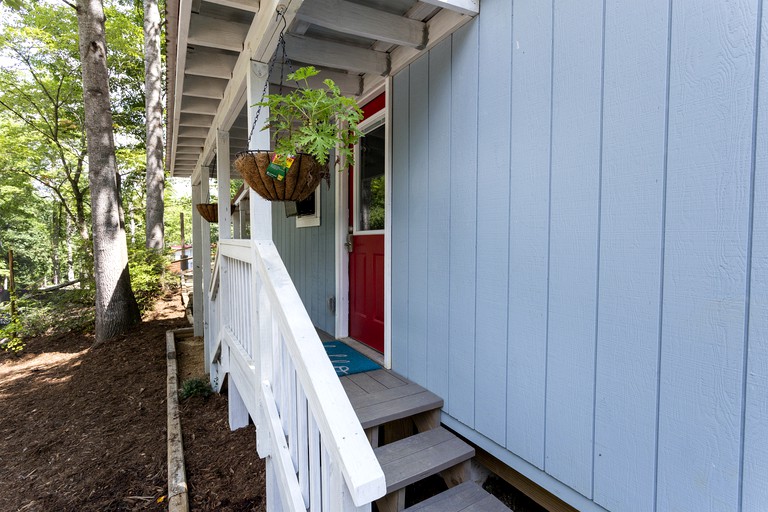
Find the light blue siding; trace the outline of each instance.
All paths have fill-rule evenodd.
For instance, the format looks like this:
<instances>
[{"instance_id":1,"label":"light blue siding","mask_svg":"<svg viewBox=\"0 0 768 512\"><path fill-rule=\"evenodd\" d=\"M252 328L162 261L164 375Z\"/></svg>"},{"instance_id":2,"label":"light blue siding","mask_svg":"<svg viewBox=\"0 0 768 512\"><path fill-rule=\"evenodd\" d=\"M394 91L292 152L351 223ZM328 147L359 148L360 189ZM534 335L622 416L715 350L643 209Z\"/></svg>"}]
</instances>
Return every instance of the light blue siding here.
<instances>
[{"instance_id":1,"label":"light blue siding","mask_svg":"<svg viewBox=\"0 0 768 512\"><path fill-rule=\"evenodd\" d=\"M695 4L673 3L672 17L666 227L661 373L658 487L658 510L737 510L738 505L744 359L746 277L754 95L756 1L727 2L701 0Z\"/></svg>"},{"instance_id":2,"label":"light blue siding","mask_svg":"<svg viewBox=\"0 0 768 512\"><path fill-rule=\"evenodd\" d=\"M546 471L589 498L592 492L592 455L596 310L600 192L601 59L602 53L602 4L596 2L580 3L555 2L554 18L552 147L550 213L549 329L547 373Z\"/></svg>"},{"instance_id":3,"label":"light blue siding","mask_svg":"<svg viewBox=\"0 0 768 512\"><path fill-rule=\"evenodd\" d=\"M396 76L393 83L392 352L394 369L443 395L445 423L580 510L647 511L768 511L768 170L768 29L760 0L681 2L518 2L483 0L481 15ZM757 54L757 34L762 38L762 54Z\"/></svg>"},{"instance_id":4,"label":"light blue siding","mask_svg":"<svg viewBox=\"0 0 768 512\"><path fill-rule=\"evenodd\" d=\"M330 189L324 182L320 184L321 222L320 227L295 228L296 218L285 218L283 203L274 203L272 211L273 239L305 306L315 326L331 334L335 332L335 317L328 305L328 300L335 296L334 234L335 214L334 187L337 176L332 174Z\"/></svg>"},{"instance_id":5,"label":"light blue siding","mask_svg":"<svg viewBox=\"0 0 768 512\"><path fill-rule=\"evenodd\" d=\"M477 109L478 23L471 23L458 30L452 38L451 96L449 181L450 187L450 211L448 215L450 232L449 263L449 334L448 363L449 389L446 397L446 411L468 426L474 426L475 364L475 324L477 185L476 178L478 118Z\"/></svg>"},{"instance_id":6,"label":"light blue siding","mask_svg":"<svg viewBox=\"0 0 768 512\"><path fill-rule=\"evenodd\" d=\"M443 278L449 271L449 243L450 217L446 214L450 206L450 174L451 80L451 40L446 40L432 50L429 59L429 106L428 173L429 193L426 199L428 203L427 226L427 353L431 355L427 360L427 386L440 396L447 396L448 388L448 348L450 341L449 326L446 320L449 314L449 281Z\"/></svg>"},{"instance_id":7,"label":"light blue siding","mask_svg":"<svg viewBox=\"0 0 768 512\"><path fill-rule=\"evenodd\" d=\"M745 405L745 427L743 453L743 512L756 512L768 510L768 430L768 192L768 12L764 5L761 32L761 49L759 69L759 98L756 122L754 194L752 227L750 307L749 313L748 352Z\"/></svg>"},{"instance_id":8,"label":"light blue siding","mask_svg":"<svg viewBox=\"0 0 768 512\"><path fill-rule=\"evenodd\" d=\"M391 221L393 226L400 227L391 231L391 313L392 363L393 369L404 375L409 375L409 358L408 354L410 325L408 316L409 304L409 268L408 264L409 240L409 157L410 152L409 135L409 118L410 72L406 69L393 78L392 97L392 144L394 149L392 156L392 176Z\"/></svg>"},{"instance_id":9,"label":"light blue siding","mask_svg":"<svg viewBox=\"0 0 768 512\"><path fill-rule=\"evenodd\" d=\"M595 500L607 509L642 512L654 509L659 336L664 205L668 18L669 0L630 3L612 0L606 3L603 117L602 196L600 243L600 284L598 302L594 467L595 477Z\"/></svg>"},{"instance_id":10,"label":"light blue siding","mask_svg":"<svg viewBox=\"0 0 768 512\"><path fill-rule=\"evenodd\" d=\"M511 134L511 166L509 284L509 296L507 394L507 447L540 469L544 469L544 460L548 278L549 254L549 209L552 60L552 5L528 1L516 7L513 22L513 48Z\"/></svg>"},{"instance_id":11,"label":"light blue siding","mask_svg":"<svg viewBox=\"0 0 768 512\"><path fill-rule=\"evenodd\" d=\"M479 21L479 47L495 48L493 52L480 52L479 57L478 151L477 168L478 192L477 215L477 288L483 292L476 295L475 412L475 428L486 436L501 444L506 443L506 393L508 270L508 255L510 162L511 46L512 7L509 1L490 1L483 4L485 14Z\"/></svg>"}]
</instances>

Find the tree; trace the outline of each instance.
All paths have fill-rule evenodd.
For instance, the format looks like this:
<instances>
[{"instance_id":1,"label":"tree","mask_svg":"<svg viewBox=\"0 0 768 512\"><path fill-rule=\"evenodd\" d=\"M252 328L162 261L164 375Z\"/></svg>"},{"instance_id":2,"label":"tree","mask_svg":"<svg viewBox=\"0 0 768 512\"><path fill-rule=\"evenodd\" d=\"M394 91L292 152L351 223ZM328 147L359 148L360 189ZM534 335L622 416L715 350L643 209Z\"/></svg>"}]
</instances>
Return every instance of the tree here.
<instances>
[{"instance_id":1,"label":"tree","mask_svg":"<svg viewBox=\"0 0 768 512\"><path fill-rule=\"evenodd\" d=\"M89 172L96 289L96 342L103 342L121 333L140 321L140 312L130 284L130 279L124 221L120 199L120 183L116 160L112 116L109 97L109 76L105 30L105 17L102 0L77 0L76 8L78 24L80 59L82 66L83 97L89 161Z\"/></svg>"},{"instance_id":2,"label":"tree","mask_svg":"<svg viewBox=\"0 0 768 512\"><path fill-rule=\"evenodd\" d=\"M164 207L163 198L164 182L161 84L160 17L157 0L144 0L145 91L146 113L146 219L146 247L160 252L164 247L163 216Z\"/></svg>"}]
</instances>

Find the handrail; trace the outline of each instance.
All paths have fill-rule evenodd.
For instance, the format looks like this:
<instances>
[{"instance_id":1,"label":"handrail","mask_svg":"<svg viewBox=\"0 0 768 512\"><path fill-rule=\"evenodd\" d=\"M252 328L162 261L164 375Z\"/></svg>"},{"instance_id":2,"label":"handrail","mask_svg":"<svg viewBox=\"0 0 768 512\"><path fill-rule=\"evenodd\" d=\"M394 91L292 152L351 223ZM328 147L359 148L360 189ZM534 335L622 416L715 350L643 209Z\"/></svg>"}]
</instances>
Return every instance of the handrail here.
<instances>
[{"instance_id":1,"label":"handrail","mask_svg":"<svg viewBox=\"0 0 768 512\"><path fill-rule=\"evenodd\" d=\"M269 241L257 241L255 245L257 257L256 265L261 276L265 278L265 287L276 312L299 378L307 395L309 405L312 409L323 438L333 440L327 445L332 457L338 459L341 470L356 505L360 506L383 496L387 491L383 472L368 440L310 319L273 242ZM312 362L312 370L308 367L308 362Z\"/></svg>"},{"instance_id":2,"label":"handrail","mask_svg":"<svg viewBox=\"0 0 768 512\"><path fill-rule=\"evenodd\" d=\"M278 483L279 502L289 510L300 509L298 502L313 503L319 498L332 510L359 510L387 493L384 474L284 264L273 241L220 240L216 257L208 303L214 316L210 321L215 327L206 343L212 378L220 379L229 372L231 388L239 389L237 393L230 393L230 400L239 399L256 422L259 455L273 460L267 471L278 472L272 481ZM231 348L222 353L222 342ZM226 360L217 359L223 353L227 354ZM230 422L233 417L230 403Z\"/></svg>"}]
</instances>

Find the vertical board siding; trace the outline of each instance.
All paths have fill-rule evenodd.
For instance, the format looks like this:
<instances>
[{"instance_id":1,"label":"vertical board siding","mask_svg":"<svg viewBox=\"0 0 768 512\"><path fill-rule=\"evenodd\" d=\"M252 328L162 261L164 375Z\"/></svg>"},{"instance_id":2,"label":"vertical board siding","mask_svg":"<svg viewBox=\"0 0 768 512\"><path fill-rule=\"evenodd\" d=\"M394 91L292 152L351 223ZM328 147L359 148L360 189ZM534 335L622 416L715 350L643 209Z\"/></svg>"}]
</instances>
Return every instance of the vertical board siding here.
<instances>
[{"instance_id":1,"label":"vertical board siding","mask_svg":"<svg viewBox=\"0 0 768 512\"><path fill-rule=\"evenodd\" d=\"M409 272L408 265L409 243L408 221L409 213L409 112L410 74L407 68L393 78L392 90L392 177L391 220L392 224L391 237L391 310L392 366L395 371L407 376L409 372L408 348L409 344Z\"/></svg>"},{"instance_id":2,"label":"vertical board siding","mask_svg":"<svg viewBox=\"0 0 768 512\"><path fill-rule=\"evenodd\" d=\"M755 161L753 192L754 197L752 222L751 279L749 309L748 352L746 382L743 459L743 481L742 508L743 512L756 512L768 510L768 432L768 12L764 2L762 9L758 92L758 102L756 106Z\"/></svg>"},{"instance_id":3,"label":"vertical board siding","mask_svg":"<svg viewBox=\"0 0 768 512\"><path fill-rule=\"evenodd\" d=\"M510 207L509 304L507 390L507 447L540 469L544 469L544 454L547 324L549 244L549 203L552 60L552 2L523 2L515 6L513 21L513 48L511 138L511 183Z\"/></svg>"},{"instance_id":4,"label":"vertical board siding","mask_svg":"<svg viewBox=\"0 0 768 512\"><path fill-rule=\"evenodd\" d=\"M668 29L669 0L658 0L628 4L619 0L610 0L606 2L603 116L603 149L599 303L598 308L595 419L595 501L610 510L646 512L654 508L657 393L662 258Z\"/></svg>"},{"instance_id":5,"label":"vertical board siding","mask_svg":"<svg viewBox=\"0 0 768 512\"><path fill-rule=\"evenodd\" d=\"M476 435L470 439L583 510L641 511L696 510L768 511L768 180L768 61L766 17L761 0L678 2L655 0L630 4L616 0L587 3L483 1L482 14L393 78L392 351L394 369L444 396L446 414ZM756 54L759 33L763 52Z\"/></svg>"},{"instance_id":6,"label":"vertical board siding","mask_svg":"<svg viewBox=\"0 0 768 512\"><path fill-rule=\"evenodd\" d=\"M595 336L599 203L601 103L602 4L597 2L581 3L556 2L554 11L553 94L549 300L549 327L547 377L547 406L545 470L587 497L591 497L593 423Z\"/></svg>"},{"instance_id":7,"label":"vertical board siding","mask_svg":"<svg viewBox=\"0 0 768 512\"><path fill-rule=\"evenodd\" d=\"M427 222L427 351L430 356L427 360L427 387L440 396L447 396L448 386L448 350L450 335L447 321L449 310L449 280L444 278L449 274L450 220L450 173L451 79L451 40L447 39L433 49L429 56L429 133L428 194L431 205L428 211Z\"/></svg>"},{"instance_id":8,"label":"vertical board siding","mask_svg":"<svg viewBox=\"0 0 768 512\"><path fill-rule=\"evenodd\" d=\"M429 118L428 90L429 82L428 59L420 59L410 66L409 101L409 161L407 166L409 183L408 198L409 202L408 215L408 323L409 327L408 342L408 377L415 382L426 386L427 366L427 274L428 267L427 252L427 217L430 201L428 173L429 165L429 140L428 136Z\"/></svg>"},{"instance_id":9,"label":"vertical board siding","mask_svg":"<svg viewBox=\"0 0 768 512\"><path fill-rule=\"evenodd\" d=\"M658 510L738 510L744 346L745 302L754 88L755 42L755 21L757 1L747 0L725 3L718 0L701 1L691 4L673 2L670 73L668 163L660 405L658 480Z\"/></svg>"},{"instance_id":10,"label":"vertical board siding","mask_svg":"<svg viewBox=\"0 0 768 512\"><path fill-rule=\"evenodd\" d=\"M295 228L295 217L286 218L283 203L274 203L272 209L273 239L304 304L315 326L329 333L335 333L335 316L328 307L328 299L335 296L334 233L335 204L333 190L337 176L332 175L330 188L323 182L320 186L320 227ZM341 175L346 178L346 173Z\"/></svg>"},{"instance_id":11,"label":"vertical board siding","mask_svg":"<svg viewBox=\"0 0 768 512\"><path fill-rule=\"evenodd\" d=\"M478 181L477 224L477 268L475 381L475 429L501 445L506 442L506 396L508 263L510 161L511 47L512 3L505 0L486 0L483 4L484 15L479 22L479 48L495 48L479 54L478 85L479 105L477 177Z\"/></svg>"},{"instance_id":12,"label":"vertical board siding","mask_svg":"<svg viewBox=\"0 0 768 512\"><path fill-rule=\"evenodd\" d=\"M474 427L475 350L476 244L477 212L477 136L478 120L477 109L478 23L469 23L455 33L452 39L450 161L450 225L449 270L450 291L448 324L449 328L449 387L445 409L449 414L470 427Z\"/></svg>"}]
</instances>

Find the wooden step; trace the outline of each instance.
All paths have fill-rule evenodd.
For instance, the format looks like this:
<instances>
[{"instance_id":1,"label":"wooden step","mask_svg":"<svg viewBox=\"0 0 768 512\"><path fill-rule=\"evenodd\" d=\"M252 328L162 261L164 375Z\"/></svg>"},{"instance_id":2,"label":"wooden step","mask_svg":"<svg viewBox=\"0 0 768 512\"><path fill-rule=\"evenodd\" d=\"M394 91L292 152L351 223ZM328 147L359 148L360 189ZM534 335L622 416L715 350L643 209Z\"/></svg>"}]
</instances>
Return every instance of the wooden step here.
<instances>
[{"instance_id":1,"label":"wooden step","mask_svg":"<svg viewBox=\"0 0 768 512\"><path fill-rule=\"evenodd\" d=\"M404 512L509 512L509 508L496 498L474 482L469 481L463 483L404 510Z\"/></svg>"},{"instance_id":2,"label":"wooden step","mask_svg":"<svg viewBox=\"0 0 768 512\"><path fill-rule=\"evenodd\" d=\"M369 429L393 421L417 415L429 411L442 409L443 401L440 397L418 385L407 380L387 370L380 370L371 372L344 377L340 380L364 429Z\"/></svg>"},{"instance_id":3,"label":"wooden step","mask_svg":"<svg viewBox=\"0 0 768 512\"><path fill-rule=\"evenodd\" d=\"M384 511L402 510L404 508L405 486L440 472L449 486L460 484L468 477L468 462L474 455L474 449L450 432L440 426L396 442L382 446L374 450L384 473L387 485L387 495L377 502L379 510Z\"/></svg>"}]
</instances>

